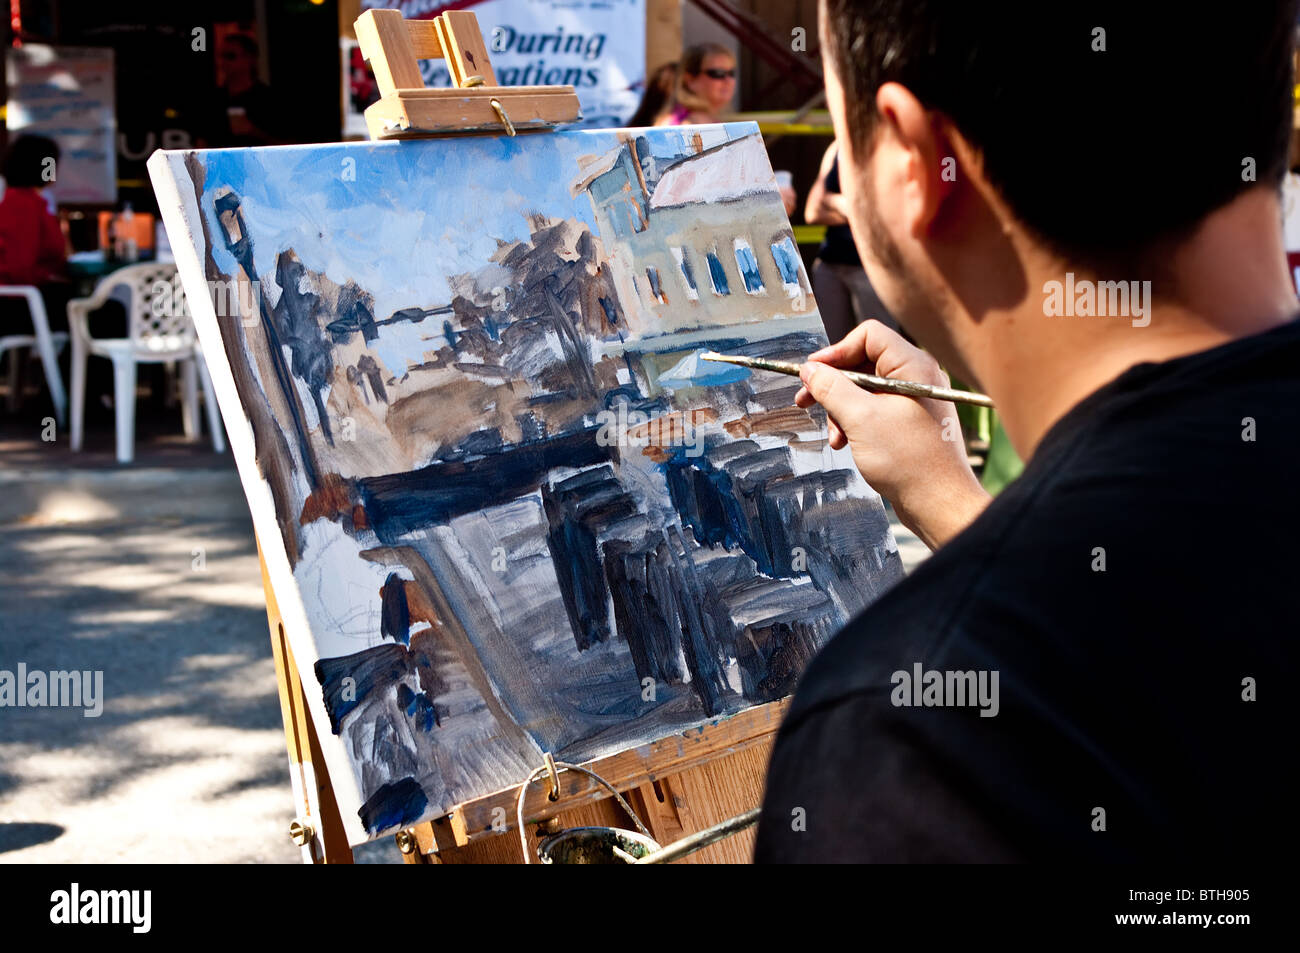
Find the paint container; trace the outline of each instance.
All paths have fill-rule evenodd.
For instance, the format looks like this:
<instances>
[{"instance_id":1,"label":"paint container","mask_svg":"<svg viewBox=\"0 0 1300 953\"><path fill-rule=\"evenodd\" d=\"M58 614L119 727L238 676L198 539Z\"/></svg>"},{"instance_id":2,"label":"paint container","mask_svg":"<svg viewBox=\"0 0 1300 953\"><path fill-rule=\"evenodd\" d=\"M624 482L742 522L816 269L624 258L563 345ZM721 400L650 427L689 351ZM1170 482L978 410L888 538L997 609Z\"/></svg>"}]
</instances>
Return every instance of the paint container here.
<instances>
[{"instance_id":1,"label":"paint container","mask_svg":"<svg viewBox=\"0 0 1300 953\"><path fill-rule=\"evenodd\" d=\"M537 845L538 856L542 864L628 864L660 849L660 845L653 839L637 832L622 829L602 827L579 827L565 830L545 838Z\"/></svg>"}]
</instances>

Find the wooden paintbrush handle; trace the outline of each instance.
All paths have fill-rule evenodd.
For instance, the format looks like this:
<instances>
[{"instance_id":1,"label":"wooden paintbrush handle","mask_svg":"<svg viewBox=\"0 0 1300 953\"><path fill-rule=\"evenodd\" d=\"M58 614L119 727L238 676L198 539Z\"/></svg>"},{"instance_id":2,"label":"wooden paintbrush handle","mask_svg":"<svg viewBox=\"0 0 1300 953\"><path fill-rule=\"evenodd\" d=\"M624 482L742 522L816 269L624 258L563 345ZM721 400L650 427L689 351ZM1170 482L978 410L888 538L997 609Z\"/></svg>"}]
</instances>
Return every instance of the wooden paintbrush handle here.
<instances>
[{"instance_id":1,"label":"wooden paintbrush handle","mask_svg":"<svg viewBox=\"0 0 1300 953\"><path fill-rule=\"evenodd\" d=\"M852 371L841 371L851 380L860 387L872 391L895 394L916 398L927 398L957 402L992 408L994 407L993 400L984 394L902 380L898 380Z\"/></svg>"}]
</instances>

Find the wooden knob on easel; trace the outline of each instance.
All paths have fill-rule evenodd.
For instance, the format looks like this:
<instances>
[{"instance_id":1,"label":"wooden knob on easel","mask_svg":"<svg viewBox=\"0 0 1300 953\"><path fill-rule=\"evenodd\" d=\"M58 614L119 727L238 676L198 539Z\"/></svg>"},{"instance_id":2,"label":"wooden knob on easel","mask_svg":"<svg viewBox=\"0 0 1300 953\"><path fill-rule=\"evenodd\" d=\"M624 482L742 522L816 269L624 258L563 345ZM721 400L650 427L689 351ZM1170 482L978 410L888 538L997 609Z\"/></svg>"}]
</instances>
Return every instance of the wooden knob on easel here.
<instances>
[{"instance_id":1,"label":"wooden knob on easel","mask_svg":"<svg viewBox=\"0 0 1300 953\"><path fill-rule=\"evenodd\" d=\"M290 837L297 846L302 847L308 845L314 836L314 830L308 825L303 824L299 820L295 819L291 824L289 830Z\"/></svg>"}]
</instances>

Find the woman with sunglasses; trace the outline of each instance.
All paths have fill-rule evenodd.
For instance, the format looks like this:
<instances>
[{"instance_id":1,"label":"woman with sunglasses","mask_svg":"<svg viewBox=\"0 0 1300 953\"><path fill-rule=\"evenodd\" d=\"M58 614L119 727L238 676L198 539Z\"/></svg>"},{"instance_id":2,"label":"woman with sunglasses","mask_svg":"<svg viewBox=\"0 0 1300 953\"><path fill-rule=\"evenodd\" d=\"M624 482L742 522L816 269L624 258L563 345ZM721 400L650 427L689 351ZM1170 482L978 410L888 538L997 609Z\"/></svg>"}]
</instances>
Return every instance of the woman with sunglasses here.
<instances>
[{"instance_id":1,"label":"woman with sunglasses","mask_svg":"<svg viewBox=\"0 0 1300 953\"><path fill-rule=\"evenodd\" d=\"M722 121L722 115L734 96L736 84L736 62L734 56L726 47L711 42L690 47L683 53L672 108L657 121L655 125L678 125L690 123L716 123Z\"/></svg>"}]
</instances>

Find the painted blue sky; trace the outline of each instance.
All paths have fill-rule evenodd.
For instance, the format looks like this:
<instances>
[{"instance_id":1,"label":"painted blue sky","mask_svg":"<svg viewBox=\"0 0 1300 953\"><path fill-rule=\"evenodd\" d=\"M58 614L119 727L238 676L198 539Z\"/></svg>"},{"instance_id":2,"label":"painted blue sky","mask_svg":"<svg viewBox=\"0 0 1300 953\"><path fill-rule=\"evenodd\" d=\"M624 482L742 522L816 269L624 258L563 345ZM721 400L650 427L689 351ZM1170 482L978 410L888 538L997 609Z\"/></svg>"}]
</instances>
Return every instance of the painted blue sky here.
<instances>
[{"instance_id":1,"label":"painted blue sky","mask_svg":"<svg viewBox=\"0 0 1300 953\"><path fill-rule=\"evenodd\" d=\"M569 184L579 174L578 156L604 154L619 145L614 132L582 130L506 137L482 137L217 150L200 153L206 172L203 207L213 238L222 234L212 210L212 194L223 185L239 192L259 274L264 280L273 276L276 254L292 247L307 266L342 284L351 278L374 295L377 319L405 307L437 307L451 301L446 276L483 268L497 248L496 238L508 241L528 238L527 213L576 218L596 229L588 197L570 197ZM705 147L755 131L751 123L705 128ZM678 133L664 129L653 133L654 152L677 147ZM233 275L235 262L219 242L212 252L220 270ZM355 163L353 180L344 177L350 161Z\"/></svg>"}]
</instances>

